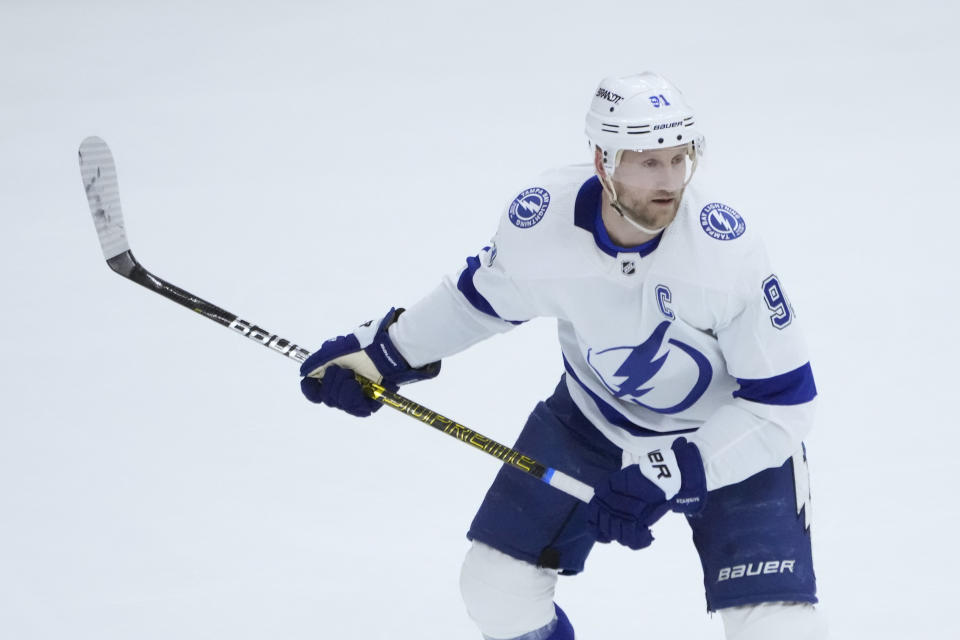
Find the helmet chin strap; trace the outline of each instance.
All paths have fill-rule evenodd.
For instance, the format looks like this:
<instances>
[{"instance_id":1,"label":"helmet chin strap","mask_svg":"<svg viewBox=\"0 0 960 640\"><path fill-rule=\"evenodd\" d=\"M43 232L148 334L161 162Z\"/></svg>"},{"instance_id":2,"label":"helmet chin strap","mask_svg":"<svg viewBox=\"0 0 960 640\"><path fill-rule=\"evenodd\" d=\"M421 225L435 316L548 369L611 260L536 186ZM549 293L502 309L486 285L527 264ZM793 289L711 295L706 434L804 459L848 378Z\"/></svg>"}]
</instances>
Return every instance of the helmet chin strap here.
<instances>
[{"instance_id":1,"label":"helmet chin strap","mask_svg":"<svg viewBox=\"0 0 960 640\"><path fill-rule=\"evenodd\" d=\"M655 235L659 233L665 229L667 225L654 229L643 226L632 219L625 214L620 203L614 186L611 179L604 175L601 178L601 182L607 192L610 202L611 207L620 214L621 218L640 231L646 234Z\"/></svg>"}]
</instances>

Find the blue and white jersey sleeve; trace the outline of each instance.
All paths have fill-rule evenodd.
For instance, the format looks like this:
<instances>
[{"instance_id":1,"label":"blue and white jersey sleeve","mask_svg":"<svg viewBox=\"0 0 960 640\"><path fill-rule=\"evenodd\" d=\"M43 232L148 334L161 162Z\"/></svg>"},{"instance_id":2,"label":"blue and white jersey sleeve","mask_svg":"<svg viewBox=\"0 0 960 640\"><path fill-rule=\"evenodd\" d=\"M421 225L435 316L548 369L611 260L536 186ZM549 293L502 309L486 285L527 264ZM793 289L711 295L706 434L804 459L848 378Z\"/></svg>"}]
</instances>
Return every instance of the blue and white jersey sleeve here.
<instances>
[{"instance_id":1,"label":"blue and white jersey sleeve","mask_svg":"<svg viewBox=\"0 0 960 640\"><path fill-rule=\"evenodd\" d=\"M390 334L398 348L414 367L454 354L494 334L505 332L535 317L557 317L563 302L556 293L572 276L583 277L578 262L570 263L573 204L584 177L592 174L589 164L548 171L520 193L503 211L496 234L490 243L475 255L467 258L463 267L443 281L434 291L408 309L390 329Z\"/></svg>"},{"instance_id":2,"label":"blue and white jersey sleeve","mask_svg":"<svg viewBox=\"0 0 960 640\"><path fill-rule=\"evenodd\" d=\"M465 265L455 274L445 277L439 286L424 298L410 307L390 329L390 334L401 353L413 367L420 366L457 353L490 336L507 331L537 315L530 296L526 295L523 285L514 279L509 271L510 258L498 249L498 241L502 233L498 232L489 246L484 247L477 255L468 257Z\"/></svg>"},{"instance_id":3,"label":"blue and white jersey sleeve","mask_svg":"<svg viewBox=\"0 0 960 640\"><path fill-rule=\"evenodd\" d=\"M812 425L816 389L804 342L792 307L779 277L771 270L764 247L758 241L743 259L741 272L736 279L736 288L729 297L725 315L716 328L717 339L729 373L738 384L731 401L718 409L691 438L701 448L707 472L708 488L713 489L740 481L765 468L778 465L795 453Z\"/></svg>"}]
</instances>

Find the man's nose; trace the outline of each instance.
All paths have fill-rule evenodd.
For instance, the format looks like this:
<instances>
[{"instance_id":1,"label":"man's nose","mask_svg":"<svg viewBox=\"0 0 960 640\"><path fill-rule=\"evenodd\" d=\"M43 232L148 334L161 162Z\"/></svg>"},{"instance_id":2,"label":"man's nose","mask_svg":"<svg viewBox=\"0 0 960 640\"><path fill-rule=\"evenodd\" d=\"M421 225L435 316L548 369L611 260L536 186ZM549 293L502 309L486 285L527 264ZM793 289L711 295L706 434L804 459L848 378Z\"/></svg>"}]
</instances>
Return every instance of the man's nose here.
<instances>
[{"instance_id":1,"label":"man's nose","mask_svg":"<svg viewBox=\"0 0 960 640\"><path fill-rule=\"evenodd\" d=\"M659 190L668 191L672 192L677 190L682 186L684 179L683 171L679 171L672 167L664 167L657 172L655 188Z\"/></svg>"}]
</instances>

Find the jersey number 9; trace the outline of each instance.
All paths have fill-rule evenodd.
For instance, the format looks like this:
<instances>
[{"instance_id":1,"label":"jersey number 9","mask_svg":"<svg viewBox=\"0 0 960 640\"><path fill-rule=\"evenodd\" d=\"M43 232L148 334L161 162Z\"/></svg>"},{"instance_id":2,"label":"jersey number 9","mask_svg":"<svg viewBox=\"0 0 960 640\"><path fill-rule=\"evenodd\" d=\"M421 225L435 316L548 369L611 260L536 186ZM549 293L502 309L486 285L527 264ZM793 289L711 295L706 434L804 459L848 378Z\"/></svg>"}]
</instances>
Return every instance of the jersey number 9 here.
<instances>
[{"instance_id":1,"label":"jersey number 9","mask_svg":"<svg viewBox=\"0 0 960 640\"><path fill-rule=\"evenodd\" d=\"M777 329L781 330L788 326L792 321L793 317L793 311L783 291L779 281L776 275L771 275L762 282L762 289L766 304L770 310L774 312L770 317L772 325Z\"/></svg>"}]
</instances>

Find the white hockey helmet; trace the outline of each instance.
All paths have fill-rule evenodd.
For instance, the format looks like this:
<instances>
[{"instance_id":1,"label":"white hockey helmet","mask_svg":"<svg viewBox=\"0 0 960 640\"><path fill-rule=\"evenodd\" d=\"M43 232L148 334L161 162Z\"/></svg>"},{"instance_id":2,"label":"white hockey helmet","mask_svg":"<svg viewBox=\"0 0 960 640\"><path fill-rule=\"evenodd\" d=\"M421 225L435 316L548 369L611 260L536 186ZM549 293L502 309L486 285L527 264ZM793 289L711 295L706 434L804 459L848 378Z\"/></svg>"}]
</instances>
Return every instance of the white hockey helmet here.
<instances>
[{"instance_id":1,"label":"white hockey helmet","mask_svg":"<svg viewBox=\"0 0 960 640\"><path fill-rule=\"evenodd\" d=\"M704 137L697 127L693 110L686 102L680 90L660 75L649 71L625 76L612 76L602 80L591 102L586 118L586 133L592 149L601 148L604 167L608 175L612 177L624 150L640 151L671 147L692 143L691 161L704 152Z\"/></svg>"}]
</instances>

